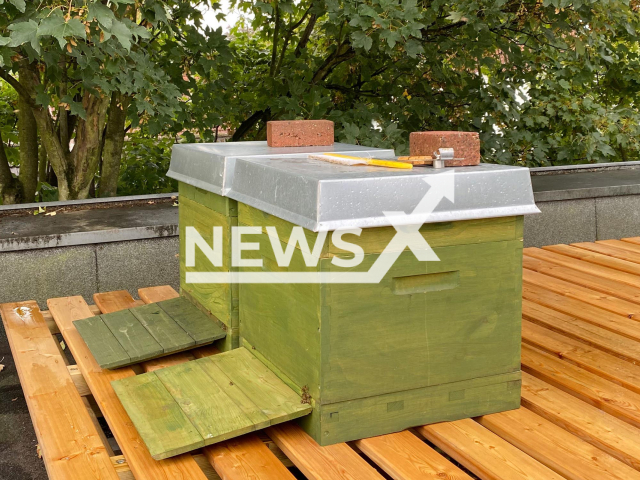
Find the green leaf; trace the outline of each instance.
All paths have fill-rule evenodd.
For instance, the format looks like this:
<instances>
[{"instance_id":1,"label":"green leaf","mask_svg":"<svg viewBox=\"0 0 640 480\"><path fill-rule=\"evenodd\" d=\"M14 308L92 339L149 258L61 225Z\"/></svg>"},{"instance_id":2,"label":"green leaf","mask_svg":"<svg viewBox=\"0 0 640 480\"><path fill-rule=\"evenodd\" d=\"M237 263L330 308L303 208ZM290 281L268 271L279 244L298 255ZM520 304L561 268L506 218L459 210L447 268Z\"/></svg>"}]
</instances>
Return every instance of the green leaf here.
<instances>
[{"instance_id":1,"label":"green leaf","mask_svg":"<svg viewBox=\"0 0 640 480\"><path fill-rule=\"evenodd\" d=\"M417 56L425 51L422 44L416 40L410 38L405 44L405 50L408 55L413 58L417 57Z\"/></svg>"},{"instance_id":2,"label":"green leaf","mask_svg":"<svg viewBox=\"0 0 640 480\"><path fill-rule=\"evenodd\" d=\"M20 12L24 13L26 9L26 4L24 0L9 0L11 4L13 4Z\"/></svg>"},{"instance_id":3,"label":"green leaf","mask_svg":"<svg viewBox=\"0 0 640 480\"><path fill-rule=\"evenodd\" d=\"M76 18L72 18L67 22L62 15L50 15L41 22L37 32L38 36L52 36L57 39L60 45L60 48L64 48L67 42L66 37L79 37L86 39L85 25Z\"/></svg>"},{"instance_id":4,"label":"green leaf","mask_svg":"<svg viewBox=\"0 0 640 480\"><path fill-rule=\"evenodd\" d=\"M371 37L367 36L365 32L361 31L357 31L352 34L351 37L353 41L353 46L357 48L359 47L364 49L365 51L369 51L372 46L372 41Z\"/></svg>"},{"instance_id":5,"label":"green leaf","mask_svg":"<svg viewBox=\"0 0 640 480\"><path fill-rule=\"evenodd\" d=\"M131 46L131 42L132 32L124 23L117 20L113 20L112 25L110 29L104 29L112 35L116 37L120 43L125 49L129 50Z\"/></svg>"},{"instance_id":6,"label":"green leaf","mask_svg":"<svg viewBox=\"0 0 640 480\"><path fill-rule=\"evenodd\" d=\"M97 20L99 24L108 29L112 27L112 23L115 17L111 9L105 5L99 2L89 3L87 18L90 21Z\"/></svg>"},{"instance_id":7,"label":"green leaf","mask_svg":"<svg viewBox=\"0 0 640 480\"><path fill-rule=\"evenodd\" d=\"M0 46L4 46L9 44L11 42L11 38L7 37L0 37Z\"/></svg>"},{"instance_id":8,"label":"green leaf","mask_svg":"<svg viewBox=\"0 0 640 480\"><path fill-rule=\"evenodd\" d=\"M40 47L37 36L38 24L31 19L28 21L9 25L8 29L12 32L10 36L11 40L10 47L16 47L29 42L36 52L40 53Z\"/></svg>"}]
</instances>

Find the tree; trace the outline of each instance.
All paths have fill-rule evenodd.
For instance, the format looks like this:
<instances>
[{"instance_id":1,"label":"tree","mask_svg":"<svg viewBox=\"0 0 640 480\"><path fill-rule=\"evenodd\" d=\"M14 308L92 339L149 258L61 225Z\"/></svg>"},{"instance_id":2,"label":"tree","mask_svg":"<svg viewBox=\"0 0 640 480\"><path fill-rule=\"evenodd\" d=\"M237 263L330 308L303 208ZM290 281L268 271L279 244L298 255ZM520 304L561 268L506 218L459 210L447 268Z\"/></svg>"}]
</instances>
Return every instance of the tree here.
<instances>
[{"instance_id":1,"label":"tree","mask_svg":"<svg viewBox=\"0 0 640 480\"><path fill-rule=\"evenodd\" d=\"M235 61L231 68L231 85L227 88L218 81L216 102L225 103L221 110L236 140L264 138L266 121L273 119L304 118L330 118L336 122L338 139L407 151L408 132L423 130L469 130L481 132L484 160L533 166L540 165L629 159L638 158L638 16L638 3L619 0L453 0L302 0L235 0L233 6L248 13L252 21L244 20L231 31L230 39ZM210 88L205 78L199 88Z\"/></svg>"},{"instance_id":2,"label":"tree","mask_svg":"<svg viewBox=\"0 0 640 480\"><path fill-rule=\"evenodd\" d=\"M86 198L95 186L94 179L102 164L103 181L97 190L104 195L115 194L125 132L143 122L150 131L158 133L172 122L180 108L181 92L167 70L178 68L186 61L215 57L217 53L211 50L201 51L200 47L222 39L222 33L201 28L200 5L209 2L194 1L112 0L108 2L86 0L27 2L23 0L0 1L0 76L16 90L22 103L31 110L47 160L55 173L60 200ZM7 172L5 163L0 156L0 172ZM25 131L26 148L33 138L31 129L28 138ZM30 167L25 174L31 179L33 171ZM165 50L168 44L175 45L172 51ZM23 111L25 120L32 118Z\"/></svg>"}]
</instances>

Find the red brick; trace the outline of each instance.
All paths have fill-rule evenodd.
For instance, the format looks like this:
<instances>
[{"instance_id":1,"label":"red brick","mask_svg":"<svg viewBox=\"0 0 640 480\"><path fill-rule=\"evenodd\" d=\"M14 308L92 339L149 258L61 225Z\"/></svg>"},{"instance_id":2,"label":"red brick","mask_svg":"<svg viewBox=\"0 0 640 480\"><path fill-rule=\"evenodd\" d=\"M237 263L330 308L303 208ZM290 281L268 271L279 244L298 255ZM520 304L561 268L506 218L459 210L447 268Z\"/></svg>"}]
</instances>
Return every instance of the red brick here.
<instances>
[{"instance_id":1,"label":"red brick","mask_svg":"<svg viewBox=\"0 0 640 480\"><path fill-rule=\"evenodd\" d=\"M267 144L271 147L290 147L313 146L326 146L334 144L334 122L327 120L293 120L291 121L271 121L267 122Z\"/></svg>"},{"instance_id":2,"label":"red brick","mask_svg":"<svg viewBox=\"0 0 640 480\"><path fill-rule=\"evenodd\" d=\"M480 145L479 134L475 132L441 131L429 131L425 132L412 132L410 135L410 156L431 155L440 148L453 148L455 159L446 162L446 166L458 166L477 165L480 161Z\"/></svg>"}]
</instances>

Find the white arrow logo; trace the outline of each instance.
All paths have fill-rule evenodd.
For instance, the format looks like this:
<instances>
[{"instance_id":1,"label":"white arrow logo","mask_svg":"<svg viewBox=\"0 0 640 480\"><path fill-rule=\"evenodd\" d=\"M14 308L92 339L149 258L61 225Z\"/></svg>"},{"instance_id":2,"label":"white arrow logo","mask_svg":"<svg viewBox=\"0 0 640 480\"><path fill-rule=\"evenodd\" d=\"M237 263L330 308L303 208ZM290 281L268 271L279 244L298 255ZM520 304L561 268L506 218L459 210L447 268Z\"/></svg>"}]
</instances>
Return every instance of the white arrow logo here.
<instances>
[{"instance_id":1,"label":"white arrow logo","mask_svg":"<svg viewBox=\"0 0 640 480\"><path fill-rule=\"evenodd\" d=\"M420 233L421 227L444 198L454 203L455 182L453 171L446 171L423 180L431 186L428 191L411 213L392 211L383 212L396 231L395 235L368 271L364 272L204 272L186 272L186 283L379 283L384 277L405 249L409 248L419 261L439 261L439 259L424 237Z\"/></svg>"}]
</instances>

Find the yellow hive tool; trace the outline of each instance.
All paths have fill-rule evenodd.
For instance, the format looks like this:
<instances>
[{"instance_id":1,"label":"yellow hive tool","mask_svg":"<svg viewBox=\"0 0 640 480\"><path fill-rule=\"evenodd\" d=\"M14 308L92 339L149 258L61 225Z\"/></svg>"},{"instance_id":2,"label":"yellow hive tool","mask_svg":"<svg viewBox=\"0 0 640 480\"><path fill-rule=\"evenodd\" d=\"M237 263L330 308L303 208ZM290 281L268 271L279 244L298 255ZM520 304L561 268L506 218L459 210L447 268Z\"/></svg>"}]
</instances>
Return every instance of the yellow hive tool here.
<instances>
[{"instance_id":1,"label":"yellow hive tool","mask_svg":"<svg viewBox=\"0 0 640 480\"><path fill-rule=\"evenodd\" d=\"M310 154L308 158L320 160L343 165L367 165L391 168L410 169L414 168L412 164L389 160L373 159L333 153L324 153L320 154Z\"/></svg>"}]
</instances>

